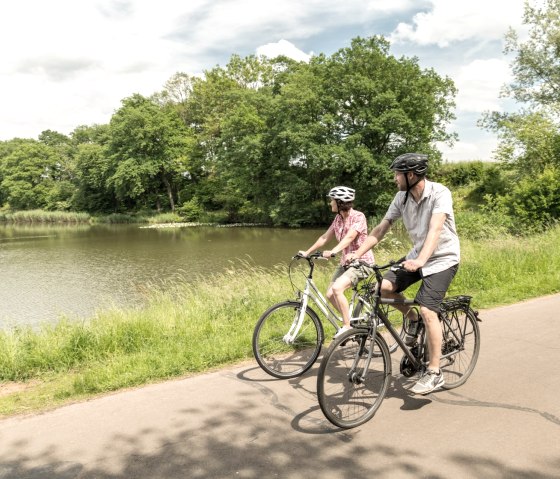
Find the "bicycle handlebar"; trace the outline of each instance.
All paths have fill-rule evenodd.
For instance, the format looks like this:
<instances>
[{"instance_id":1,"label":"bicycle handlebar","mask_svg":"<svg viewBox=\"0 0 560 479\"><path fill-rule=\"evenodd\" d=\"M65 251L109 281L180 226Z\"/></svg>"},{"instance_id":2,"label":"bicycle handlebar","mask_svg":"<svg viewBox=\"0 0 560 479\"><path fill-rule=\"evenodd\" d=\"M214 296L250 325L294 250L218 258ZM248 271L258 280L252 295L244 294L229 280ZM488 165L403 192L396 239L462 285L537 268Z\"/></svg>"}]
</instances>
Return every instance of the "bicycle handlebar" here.
<instances>
[{"instance_id":1,"label":"bicycle handlebar","mask_svg":"<svg viewBox=\"0 0 560 479\"><path fill-rule=\"evenodd\" d=\"M298 253L291 258L296 260L303 259L309 260L314 259L329 259L323 257L323 252L321 251L317 251L315 252L310 254L306 256L304 256ZM336 257L336 254L331 254L330 257L332 258Z\"/></svg>"}]
</instances>

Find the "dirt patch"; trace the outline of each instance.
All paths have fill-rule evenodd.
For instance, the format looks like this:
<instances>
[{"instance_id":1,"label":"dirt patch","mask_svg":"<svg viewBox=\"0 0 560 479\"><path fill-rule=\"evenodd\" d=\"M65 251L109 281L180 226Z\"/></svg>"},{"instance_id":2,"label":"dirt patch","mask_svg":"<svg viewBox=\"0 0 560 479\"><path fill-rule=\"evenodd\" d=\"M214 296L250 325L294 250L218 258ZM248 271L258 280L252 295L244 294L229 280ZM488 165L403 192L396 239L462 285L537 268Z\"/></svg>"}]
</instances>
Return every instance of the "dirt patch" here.
<instances>
[{"instance_id":1,"label":"dirt patch","mask_svg":"<svg viewBox=\"0 0 560 479\"><path fill-rule=\"evenodd\" d=\"M27 389L31 388L39 383L38 381L32 381L26 383L14 382L0 383L0 397L8 396L15 393L27 390Z\"/></svg>"}]
</instances>

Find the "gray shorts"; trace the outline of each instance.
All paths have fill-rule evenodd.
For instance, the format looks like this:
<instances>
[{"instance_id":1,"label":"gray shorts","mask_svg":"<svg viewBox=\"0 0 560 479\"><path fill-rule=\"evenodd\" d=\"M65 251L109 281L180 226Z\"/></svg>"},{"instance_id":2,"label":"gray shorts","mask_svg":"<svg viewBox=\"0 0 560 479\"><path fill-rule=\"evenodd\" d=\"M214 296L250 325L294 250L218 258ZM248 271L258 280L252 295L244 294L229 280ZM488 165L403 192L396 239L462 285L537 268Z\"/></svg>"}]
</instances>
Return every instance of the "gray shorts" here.
<instances>
[{"instance_id":1,"label":"gray shorts","mask_svg":"<svg viewBox=\"0 0 560 479\"><path fill-rule=\"evenodd\" d=\"M339 277L344 276L348 278L353 286L354 286L361 280L368 278L373 272L373 268L362 263L359 267L346 267L339 265L335 271L331 280L333 284Z\"/></svg>"},{"instance_id":2,"label":"gray shorts","mask_svg":"<svg viewBox=\"0 0 560 479\"><path fill-rule=\"evenodd\" d=\"M394 292L400 293L416 282L422 279L422 283L415 298L417 303L435 312L439 312L441 303L445 296L452 280L458 270L459 265L457 264L443 271L423 277L419 271L414 272L410 272L400 269L396 271L389 271L384 275L384 279L386 279L397 286Z\"/></svg>"}]
</instances>

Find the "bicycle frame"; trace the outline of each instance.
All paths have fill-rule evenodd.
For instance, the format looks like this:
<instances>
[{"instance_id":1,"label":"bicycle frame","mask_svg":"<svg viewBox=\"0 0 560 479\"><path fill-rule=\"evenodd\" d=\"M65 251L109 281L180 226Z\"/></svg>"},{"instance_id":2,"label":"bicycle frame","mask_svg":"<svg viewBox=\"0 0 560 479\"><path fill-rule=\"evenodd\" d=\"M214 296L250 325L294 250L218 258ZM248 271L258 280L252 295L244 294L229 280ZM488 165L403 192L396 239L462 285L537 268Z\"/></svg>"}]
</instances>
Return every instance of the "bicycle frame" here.
<instances>
[{"instance_id":1,"label":"bicycle frame","mask_svg":"<svg viewBox=\"0 0 560 479\"><path fill-rule=\"evenodd\" d=\"M297 336L303 322L306 311L310 300L315 304L335 329L339 328L338 323L342 321L341 317L319 290L313 280L313 274L315 265L312 258L308 260L310 269L306 279L305 287L303 291L298 291L298 300L301 300L302 306L297 317L292 324L288 333L284 336L284 340L287 344L291 344ZM358 286L352 286L353 294L349 306L349 311L352 312L356 301L362 301L367 307L370 304L358 295Z\"/></svg>"},{"instance_id":2,"label":"bicycle frame","mask_svg":"<svg viewBox=\"0 0 560 479\"><path fill-rule=\"evenodd\" d=\"M401 299L385 298L381 296L381 281L378 281L375 293L373 311L390 333L414 367L418 369L425 366L425 363L417 359L423 357L423 351L426 347L424 339L427 331L423 327L418 343L420 350L417 355L414 355L411 350L404 342L387 317L381 309L379 305L402 305L414 307L420 305L414 299ZM463 338L466 332L461 330L461 339L453 330L446 312L438 312L438 320L446 325L459 345L458 349L450 353L442 354L440 359L445 359L456 354L464 349L464 345ZM372 335L374 340L378 325L374 324Z\"/></svg>"}]
</instances>

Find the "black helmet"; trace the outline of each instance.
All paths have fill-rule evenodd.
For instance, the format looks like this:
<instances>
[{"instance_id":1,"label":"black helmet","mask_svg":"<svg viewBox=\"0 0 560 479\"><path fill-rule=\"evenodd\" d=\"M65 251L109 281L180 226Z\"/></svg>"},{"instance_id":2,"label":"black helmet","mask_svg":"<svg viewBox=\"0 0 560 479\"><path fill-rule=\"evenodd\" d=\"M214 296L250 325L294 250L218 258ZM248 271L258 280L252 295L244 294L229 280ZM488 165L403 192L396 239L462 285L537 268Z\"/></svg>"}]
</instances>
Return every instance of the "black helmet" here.
<instances>
[{"instance_id":1,"label":"black helmet","mask_svg":"<svg viewBox=\"0 0 560 479\"><path fill-rule=\"evenodd\" d=\"M414 153L406 153L401 155L394 159L390 167L390 169L394 171L405 172L411 171L418 176L423 176L426 174L428 167L428 156L424 154Z\"/></svg>"}]
</instances>

